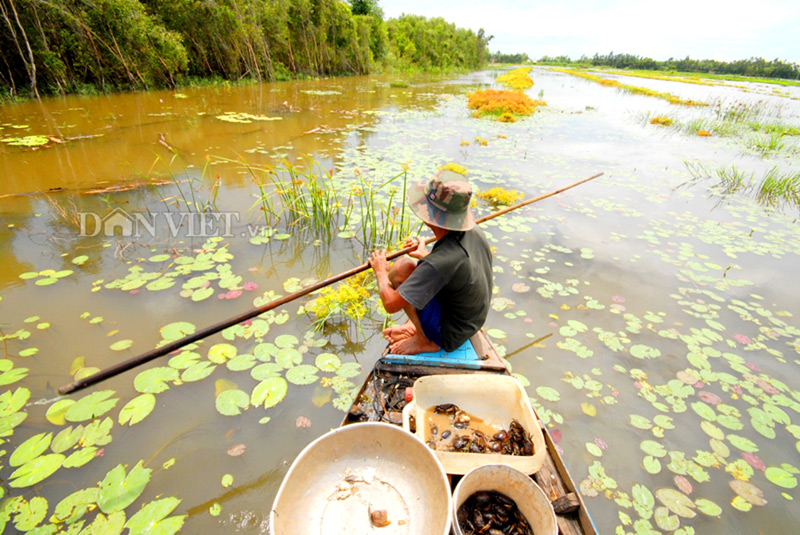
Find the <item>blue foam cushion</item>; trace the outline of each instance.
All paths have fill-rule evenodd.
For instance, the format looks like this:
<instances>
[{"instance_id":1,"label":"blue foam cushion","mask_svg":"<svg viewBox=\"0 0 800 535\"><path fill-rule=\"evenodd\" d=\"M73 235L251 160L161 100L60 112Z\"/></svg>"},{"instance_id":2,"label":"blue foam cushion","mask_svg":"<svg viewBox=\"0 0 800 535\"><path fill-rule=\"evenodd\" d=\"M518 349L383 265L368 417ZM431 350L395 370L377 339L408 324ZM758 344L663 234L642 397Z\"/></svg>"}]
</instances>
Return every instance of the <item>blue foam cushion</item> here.
<instances>
[{"instance_id":1,"label":"blue foam cushion","mask_svg":"<svg viewBox=\"0 0 800 535\"><path fill-rule=\"evenodd\" d=\"M408 364L417 364L421 365L432 364L457 365L460 363L471 364L481 361L469 340L452 352L447 352L442 349L435 352L426 352L413 355L400 355L389 353L384 357L384 361L394 362Z\"/></svg>"}]
</instances>

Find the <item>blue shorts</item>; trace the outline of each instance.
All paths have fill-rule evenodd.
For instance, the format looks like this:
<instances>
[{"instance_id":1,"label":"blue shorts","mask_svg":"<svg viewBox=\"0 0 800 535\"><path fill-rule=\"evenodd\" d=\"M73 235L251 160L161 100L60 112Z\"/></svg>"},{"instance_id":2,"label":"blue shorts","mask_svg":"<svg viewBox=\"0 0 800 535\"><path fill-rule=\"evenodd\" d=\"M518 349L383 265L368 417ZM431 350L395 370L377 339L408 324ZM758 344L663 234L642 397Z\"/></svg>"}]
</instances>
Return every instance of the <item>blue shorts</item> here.
<instances>
[{"instance_id":1,"label":"blue shorts","mask_svg":"<svg viewBox=\"0 0 800 535\"><path fill-rule=\"evenodd\" d=\"M441 308L437 298L433 297L423 309L417 311L425 336L440 347L444 346L443 345L441 323Z\"/></svg>"}]
</instances>

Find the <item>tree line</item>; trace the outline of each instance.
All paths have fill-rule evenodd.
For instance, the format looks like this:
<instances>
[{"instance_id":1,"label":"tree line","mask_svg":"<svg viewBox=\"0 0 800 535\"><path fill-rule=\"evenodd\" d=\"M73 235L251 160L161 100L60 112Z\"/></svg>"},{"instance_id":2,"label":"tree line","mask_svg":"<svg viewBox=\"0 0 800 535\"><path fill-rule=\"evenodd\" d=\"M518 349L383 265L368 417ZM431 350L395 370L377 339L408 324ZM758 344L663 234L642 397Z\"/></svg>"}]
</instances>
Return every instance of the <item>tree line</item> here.
<instances>
[{"instance_id":1,"label":"tree line","mask_svg":"<svg viewBox=\"0 0 800 535\"><path fill-rule=\"evenodd\" d=\"M607 66L622 69L629 69L671 71L734 75L762 78L776 78L792 80L800 80L800 65L775 59L771 61L755 57L748 59L726 62L706 59L702 60L691 59L688 55L685 59L677 59L671 58L665 61L657 61L650 58L627 54L615 54L613 52L605 55L596 54L592 57L582 56L578 59L573 61L567 56L561 56L555 57L545 56L539 59L539 63L550 64L570 64L600 66Z\"/></svg>"},{"instance_id":2,"label":"tree line","mask_svg":"<svg viewBox=\"0 0 800 535\"><path fill-rule=\"evenodd\" d=\"M376 0L148 0L0 0L0 95L63 93L163 87L174 87L190 78L252 79L270 81L310 76L365 74L386 68L475 69L487 63L489 35L458 27L440 18L428 19L410 14L386 21Z\"/></svg>"}]
</instances>

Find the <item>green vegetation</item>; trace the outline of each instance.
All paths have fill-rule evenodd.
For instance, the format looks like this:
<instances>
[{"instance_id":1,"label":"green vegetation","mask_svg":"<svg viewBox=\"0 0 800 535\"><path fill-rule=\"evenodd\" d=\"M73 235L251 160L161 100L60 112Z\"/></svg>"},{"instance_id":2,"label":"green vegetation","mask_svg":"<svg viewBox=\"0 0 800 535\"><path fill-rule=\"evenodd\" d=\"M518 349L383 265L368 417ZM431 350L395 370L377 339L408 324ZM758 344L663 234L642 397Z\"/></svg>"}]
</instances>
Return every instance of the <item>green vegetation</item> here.
<instances>
[{"instance_id":1,"label":"green vegetation","mask_svg":"<svg viewBox=\"0 0 800 535\"><path fill-rule=\"evenodd\" d=\"M796 207L800 205L800 173L782 173L776 165L769 169L759 181L752 172L748 173L734 165L717 169L714 173L710 172L699 162L684 162L693 178L692 182L717 178L718 183L713 192L723 198L733 194L741 194L752 197L762 206L768 208Z\"/></svg>"},{"instance_id":2,"label":"green vegetation","mask_svg":"<svg viewBox=\"0 0 800 535\"><path fill-rule=\"evenodd\" d=\"M490 54L489 61L496 63L507 63L512 64L529 63L532 61L529 57L527 53L505 54L499 51L498 52Z\"/></svg>"},{"instance_id":3,"label":"green vegetation","mask_svg":"<svg viewBox=\"0 0 800 535\"><path fill-rule=\"evenodd\" d=\"M585 66L603 66L629 70L634 69L649 71L667 71L685 73L702 73L712 75L721 75L729 80L731 75L745 77L752 82L752 77L761 78L773 83L774 79L795 80L800 80L800 65L781 61L777 59L769 62L762 58L753 58L728 62L722 62L714 60L695 60L687 57L681 60L670 59L666 61L657 61L650 58L642 57L629 54L618 54L610 53L606 55L596 54L592 57L582 56L576 60L571 60L569 56L561 56L555 57L545 56L539 59L538 63L547 64Z\"/></svg>"},{"instance_id":4,"label":"green vegetation","mask_svg":"<svg viewBox=\"0 0 800 535\"><path fill-rule=\"evenodd\" d=\"M89 92L171 86L211 78L233 81L245 79L270 81L312 76L368 73L384 68L451 70L478 68L488 60L488 38L482 32L460 29L442 19L407 15L386 21L375 0L354 0L349 4L340 0L221 0L207 3L194 0L69 0L62 2L46 2L35 0L9 0L0 4L0 49L4 50L0 74L0 94L10 99L22 94Z\"/></svg>"}]
</instances>

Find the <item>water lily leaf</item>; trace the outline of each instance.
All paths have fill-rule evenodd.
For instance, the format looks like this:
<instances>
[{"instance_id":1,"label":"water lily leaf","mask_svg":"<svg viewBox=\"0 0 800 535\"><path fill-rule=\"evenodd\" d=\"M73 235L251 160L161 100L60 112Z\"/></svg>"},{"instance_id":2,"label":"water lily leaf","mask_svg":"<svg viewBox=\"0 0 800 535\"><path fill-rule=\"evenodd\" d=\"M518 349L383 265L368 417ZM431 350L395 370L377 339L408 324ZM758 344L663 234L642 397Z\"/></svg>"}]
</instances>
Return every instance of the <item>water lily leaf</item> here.
<instances>
[{"instance_id":1,"label":"water lily leaf","mask_svg":"<svg viewBox=\"0 0 800 535\"><path fill-rule=\"evenodd\" d=\"M289 346L279 350L279 351L275 358L275 362L284 368L291 368L291 367L302 363L302 354L295 348Z\"/></svg>"},{"instance_id":2,"label":"water lily leaf","mask_svg":"<svg viewBox=\"0 0 800 535\"><path fill-rule=\"evenodd\" d=\"M12 393L9 389L0 395L0 417L4 417L12 414L18 411L25 406L30 396L30 392L28 388L23 387L19 387ZM64 424L63 420L60 424Z\"/></svg>"},{"instance_id":3,"label":"water lily leaf","mask_svg":"<svg viewBox=\"0 0 800 535\"><path fill-rule=\"evenodd\" d=\"M58 281L58 279L54 277L44 277L46 278L41 278L35 281L34 284L38 286L48 286L54 284Z\"/></svg>"},{"instance_id":4,"label":"water lily leaf","mask_svg":"<svg viewBox=\"0 0 800 535\"><path fill-rule=\"evenodd\" d=\"M290 348L296 346L299 342L296 336L288 334L276 336L274 343L279 348Z\"/></svg>"},{"instance_id":5,"label":"water lily leaf","mask_svg":"<svg viewBox=\"0 0 800 535\"><path fill-rule=\"evenodd\" d=\"M671 532L677 529L680 525L680 519L675 515L670 515L669 508L661 506L654 509L654 519L656 524L660 529Z\"/></svg>"},{"instance_id":6,"label":"water lily leaf","mask_svg":"<svg viewBox=\"0 0 800 535\"><path fill-rule=\"evenodd\" d=\"M19 357L27 357L32 356L38 353L38 348L33 347L22 350L18 353Z\"/></svg>"},{"instance_id":7,"label":"water lily leaf","mask_svg":"<svg viewBox=\"0 0 800 535\"><path fill-rule=\"evenodd\" d=\"M298 385L306 385L314 383L318 380L317 371L318 371L316 367L311 365L299 365L289 369L286 373L286 379L293 384Z\"/></svg>"},{"instance_id":8,"label":"water lily leaf","mask_svg":"<svg viewBox=\"0 0 800 535\"><path fill-rule=\"evenodd\" d=\"M120 535L125 526L126 516L124 511L117 511L107 516L99 512L94 520L85 529L80 532L80 535Z\"/></svg>"},{"instance_id":9,"label":"water lily leaf","mask_svg":"<svg viewBox=\"0 0 800 535\"><path fill-rule=\"evenodd\" d=\"M232 371L242 371L247 370L251 368L255 365L257 361L254 355L250 354L240 354L230 360L226 364L227 368Z\"/></svg>"},{"instance_id":10,"label":"water lily leaf","mask_svg":"<svg viewBox=\"0 0 800 535\"><path fill-rule=\"evenodd\" d=\"M18 412L7 416L0 417L0 437L7 436L12 430L23 422L27 418L28 414L25 412Z\"/></svg>"},{"instance_id":11,"label":"water lily leaf","mask_svg":"<svg viewBox=\"0 0 800 535\"><path fill-rule=\"evenodd\" d=\"M214 502L209 508L209 513L211 516L216 517L220 515L222 511L222 507L221 506L218 502Z\"/></svg>"},{"instance_id":12,"label":"water lily leaf","mask_svg":"<svg viewBox=\"0 0 800 535\"><path fill-rule=\"evenodd\" d=\"M76 491L66 497L56 505L53 516L56 521L71 524L80 519L95 504L99 495L99 490L96 486Z\"/></svg>"},{"instance_id":13,"label":"water lily leaf","mask_svg":"<svg viewBox=\"0 0 800 535\"><path fill-rule=\"evenodd\" d=\"M75 265L79 265L77 266L83 265L87 260L88 262L89 258L87 255L81 255L72 259L71 262Z\"/></svg>"},{"instance_id":14,"label":"water lily leaf","mask_svg":"<svg viewBox=\"0 0 800 535\"><path fill-rule=\"evenodd\" d=\"M727 437L728 442L735 447L744 452L754 453L760 450L756 444L747 438L732 434L728 434Z\"/></svg>"},{"instance_id":15,"label":"water lily leaf","mask_svg":"<svg viewBox=\"0 0 800 535\"><path fill-rule=\"evenodd\" d=\"M216 344L209 349L208 354L208 359L215 364L225 364L226 361L236 356L237 352L237 347L227 343L219 343L221 344Z\"/></svg>"},{"instance_id":16,"label":"water lily leaf","mask_svg":"<svg viewBox=\"0 0 800 535\"><path fill-rule=\"evenodd\" d=\"M641 450L649 455L660 458L665 456L667 452L663 445L658 442L651 440L643 440L640 445Z\"/></svg>"},{"instance_id":17,"label":"water lily leaf","mask_svg":"<svg viewBox=\"0 0 800 535\"><path fill-rule=\"evenodd\" d=\"M98 450L97 446L89 446L87 447L81 448L74 452L66 458L62 466L67 469L81 467L88 463L95 458Z\"/></svg>"},{"instance_id":18,"label":"water lily leaf","mask_svg":"<svg viewBox=\"0 0 800 535\"><path fill-rule=\"evenodd\" d=\"M337 370L335 374L339 377L346 378L351 378L356 377L360 375L362 369L360 364L356 362L343 363Z\"/></svg>"},{"instance_id":19,"label":"water lily leaf","mask_svg":"<svg viewBox=\"0 0 800 535\"><path fill-rule=\"evenodd\" d=\"M150 414L155 407L156 399L152 393L143 393L129 401L121 410L119 416L119 424L132 426L140 422ZM177 370L174 375L177 377Z\"/></svg>"},{"instance_id":20,"label":"water lily leaf","mask_svg":"<svg viewBox=\"0 0 800 535\"><path fill-rule=\"evenodd\" d=\"M24 501L18 506L14 522L15 528L20 531L25 532L30 532L43 521L46 516L48 508L48 503L46 499L39 496L35 496L29 501Z\"/></svg>"},{"instance_id":21,"label":"water lily leaf","mask_svg":"<svg viewBox=\"0 0 800 535\"><path fill-rule=\"evenodd\" d=\"M693 501L684 494L674 489L666 488L655 491L656 498L671 511L677 515L684 518L693 518L697 515L694 510L695 506Z\"/></svg>"},{"instance_id":22,"label":"water lily leaf","mask_svg":"<svg viewBox=\"0 0 800 535\"><path fill-rule=\"evenodd\" d=\"M215 290L211 286L194 290L191 294L191 300L194 302L198 302L207 299L213 295Z\"/></svg>"},{"instance_id":23,"label":"water lily leaf","mask_svg":"<svg viewBox=\"0 0 800 535\"><path fill-rule=\"evenodd\" d=\"M164 340L173 341L195 333L196 329L195 325L188 322L180 321L171 323L160 328L159 332Z\"/></svg>"},{"instance_id":24,"label":"water lily leaf","mask_svg":"<svg viewBox=\"0 0 800 535\"><path fill-rule=\"evenodd\" d=\"M698 401L691 404L691 408L703 419L712 422L716 420L716 414L713 408L702 401Z\"/></svg>"},{"instance_id":25,"label":"water lily leaf","mask_svg":"<svg viewBox=\"0 0 800 535\"><path fill-rule=\"evenodd\" d=\"M221 392L216 398L215 405L218 412L223 415L230 416L241 414L242 410L246 410L249 406L250 400L250 396L244 391L237 389L231 389Z\"/></svg>"},{"instance_id":26,"label":"water lily leaf","mask_svg":"<svg viewBox=\"0 0 800 535\"><path fill-rule=\"evenodd\" d=\"M230 474L224 474L221 480L221 483L224 488L227 488L233 485L234 479L232 475Z\"/></svg>"},{"instance_id":27,"label":"water lily leaf","mask_svg":"<svg viewBox=\"0 0 800 535\"><path fill-rule=\"evenodd\" d=\"M13 467L18 467L34 459L44 452L50 445L53 437L53 433L40 433L31 437L18 446L8 460L9 465Z\"/></svg>"},{"instance_id":28,"label":"water lily leaf","mask_svg":"<svg viewBox=\"0 0 800 535\"><path fill-rule=\"evenodd\" d=\"M643 466L646 471L651 474L656 474L660 472L662 467L659 459L650 455L646 455L643 460Z\"/></svg>"},{"instance_id":29,"label":"water lily leaf","mask_svg":"<svg viewBox=\"0 0 800 535\"><path fill-rule=\"evenodd\" d=\"M316 367L321 371L326 372L336 372L342 364L341 359L336 355L332 353L323 353L316 356L315 363Z\"/></svg>"},{"instance_id":30,"label":"water lily leaf","mask_svg":"<svg viewBox=\"0 0 800 535\"><path fill-rule=\"evenodd\" d=\"M544 386L540 386L536 388L536 394L542 399L548 401L555 402L560 400L560 393L555 389L551 387Z\"/></svg>"},{"instance_id":31,"label":"water lily leaf","mask_svg":"<svg viewBox=\"0 0 800 535\"><path fill-rule=\"evenodd\" d=\"M694 502L698 510L704 514L708 516L714 516L718 517L722 512L721 507L712 501L704 498L700 498Z\"/></svg>"},{"instance_id":32,"label":"water lily leaf","mask_svg":"<svg viewBox=\"0 0 800 535\"><path fill-rule=\"evenodd\" d=\"M734 492L740 497L752 505L762 506L767 503L763 496L763 491L751 483L750 482L737 479L729 481L729 485Z\"/></svg>"},{"instance_id":33,"label":"water lily leaf","mask_svg":"<svg viewBox=\"0 0 800 535\"><path fill-rule=\"evenodd\" d=\"M160 255L155 255L148 258L148 261L155 263L160 263L171 259L173 255L167 254L158 254Z\"/></svg>"},{"instance_id":34,"label":"water lily leaf","mask_svg":"<svg viewBox=\"0 0 800 535\"><path fill-rule=\"evenodd\" d=\"M169 497L151 502L146 505L129 519L125 526L129 529L129 535L173 535L181 529L186 518L186 515L167 517L180 503L180 499L173 497Z\"/></svg>"},{"instance_id":35,"label":"water lily leaf","mask_svg":"<svg viewBox=\"0 0 800 535\"><path fill-rule=\"evenodd\" d=\"M125 340L120 340L110 345L110 349L114 351L121 351L125 350L129 348L133 345L133 341L129 339L123 339Z\"/></svg>"},{"instance_id":36,"label":"water lily leaf","mask_svg":"<svg viewBox=\"0 0 800 535\"><path fill-rule=\"evenodd\" d=\"M28 368L15 368L0 374L0 386L3 386L13 384L25 378L28 374Z\"/></svg>"},{"instance_id":37,"label":"water lily leaf","mask_svg":"<svg viewBox=\"0 0 800 535\"><path fill-rule=\"evenodd\" d=\"M486 332L489 336L495 339L502 340L506 338L507 338L507 333L504 331L500 329L496 328L491 328L493 329L488 329Z\"/></svg>"},{"instance_id":38,"label":"water lily leaf","mask_svg":"<svg viewBox=\"0 0 800 535\"><path fill-rule=\"evenodd\" d=\"M189 351L183 351L168 361L169 366L178 370L185 370L197 364L201 357L201 355L195 352Z\"/></svg>"},{"instance_id":39,"label":"water lily leaf","mask_svg":"<svg viewBox=\"0 0 800 535\"><path fill-rule=\"evenodd\" d=\"M84 431L84 427L81 425L75 426L77 427L69 426L63 429L57 434L55 436L50 446L51 450L55 453L62 453L73 447L81 437Z\"/></svg>"},{"instance_id":40,"label":"water lily leaf","mask_svg":"<svg viewBox=\"0 0 800 535\"><path fill-rule=\"evenodd\" d=\"M271 377L262 381L256 386L252 392L250 401L253 406L258 406L263 405L266 409L274 406L281 402L285 396L288 390L288 385L286 381L283 377Z\"/></svg>"},{"instance_id":41,"label":"water lily leaf","mask_svg":"<svg viewBox=\"0 0 800 535\"><path fill-rule=\"evenodd\" d=\"M581 404L581 408L584 413L591 417L592 417L596 416L597 412L597 410L596 406L591 403L587 402L582 402Z\"/></svg>"},{"instance_id":42,"label":"water lily leaf","mask_svg":"<svg viewBox=\"0 0 800 535\"><path fill-rule=\"evenodd\" d=\"M661 353L659 349L640 344L631 346L630 351L631 356L640 359L650 359L659 357Z\"/></svg>"},{"instance_id":43,"label":"water lily leaf","mask_svg":"<svg viewBox=\"0 0 800 535\"><path fill-rule=\"evenodd\" d=\"M107 417L102 420L97 419L86 426L81 437L80 442L84 447L98 445L102 446L110 443L113 438L110 434L110 432L113 426L113 420L109 417Z\"/></svg>"},{"instance_id":44,"label":"water lily leaf","mask_svg":"<svg viewBox=\"0 0 800 535\"><path fill-rule=\"evenodd\" d=\"M174 368L166 366L162 366L149 369L139 373L134 379L134 387L136 391L145 394L156 394L170 389L168 382L176 381L179 377L179 372Z\"/></svg>"},{"instance_id":45,"label":"water lily leaf","mask_svg":"<svg viewBox=\"0 0 800 535\"><path fill-rule=\"evenodd\" d=\"M152 469L142 467L142 461L139 461L126 476L123 464L119 464L108 472L99 486L100 493L96 502L103 513L109 514L118 511L122 511L130 505L140 496L150 479Z\"/></svg>"},{"instance_id":46,"label":"water lily leaf","mask_svg":"<svg viewBox=\"0 0 800 535\"><path fill-rule=\"evenodd\" d=\"M765 475L770 482L782 488L791 489L796 487L798 482L796 477L793 476L790 472L779 467L771 467L766 468Z\"/></svg>"},{"instance_id":47,"label":"water lily leaf","mask_svg":"<svg viewBox=\"0 0 800 535\"><path fill-rule=\"evenodd\" d=\"M181 375L181 381L186 382L192 382L201 380L206 378L215 370L216 366L210 362L206 361L202 361L183 371Z\"/></svg>"},{"instance_id":48,"label":"water lily leaf","mask_svg":"<svg viewBox=\"0 0 800 535\"><path fill-rule=\"evenodd\" d=\"M283 367L277 363L267 362L257 366L251 370L251 377L256 380L262 381L268 378L278 376L283 369Z\"/></svg>"},{"instance_id":49,"label":"water lily leaf","mask_svg":"<svg viewBox=\"0 0 800 535\"><path fill-rule=\"evenodd\" d=\"M637 429L648 430L653 427L653 423L645 417L637 415L630 415L630 424Z\"/></svg>"},{"instance_id":50,"label":"water lily leaf","mask_svg":"<svg viewBox=\"0 0 800 535\"><path fill-rule=\"evenodd\" d=\"M176 284L175 278L166 276L157 279L151 282L146 285L147 290L152 291L160 291L168 289Z\"/></svg>"},{"instance_id":51,"label":"water lily leaf","mask_svg":"<svg viewBox=\"0 0 800 535\"><path fill-rule=\"evenodd\" d=\"M115 394L115 390L104 390L94 392L82 398L65 409L64 416L65 420L71 422L81 422L94 419L106 413L115 407L119 399L110 397Z\"/></svg>"},{"instance_id":52,"label":"water lily leaf","mask_svg":"<svg viewBox=\"0 0 800 535\"><path fill-rule=\"evenodd\" d=\"M62 454L52 453L53 454L42 455L22 465L10 475L8 485L14 488L19 488L28 487L36 484L47 478L57 471L62 465L66 457Z\"/></svg>"}]
</instances>

